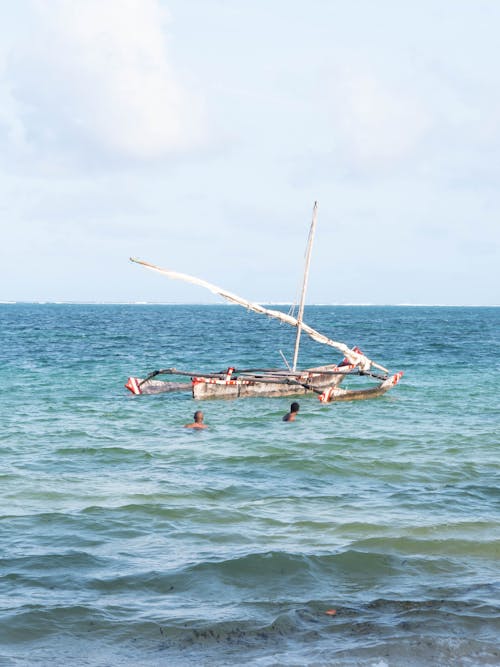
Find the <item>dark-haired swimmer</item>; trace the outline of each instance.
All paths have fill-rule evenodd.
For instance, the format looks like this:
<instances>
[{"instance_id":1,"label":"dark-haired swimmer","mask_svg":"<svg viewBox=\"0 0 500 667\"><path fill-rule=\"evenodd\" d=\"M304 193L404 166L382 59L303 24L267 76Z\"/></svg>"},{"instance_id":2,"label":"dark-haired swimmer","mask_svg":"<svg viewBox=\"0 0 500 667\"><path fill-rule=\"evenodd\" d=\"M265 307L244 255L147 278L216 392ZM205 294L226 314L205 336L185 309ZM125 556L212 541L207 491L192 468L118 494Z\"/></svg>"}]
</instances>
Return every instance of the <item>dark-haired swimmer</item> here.
<instances>
[{"instance_id":1,"label":"dark-haired swimmer","mask_svg":"<svg viewBox=\"0 0 500 667\"><path fill-rule=\"evenodd\" d=\"M283 416L283 421L295 421L297 413L299 412L299 403L295 402L293 402L290 408L290 412Z\"/></svg>"}]
</instances>

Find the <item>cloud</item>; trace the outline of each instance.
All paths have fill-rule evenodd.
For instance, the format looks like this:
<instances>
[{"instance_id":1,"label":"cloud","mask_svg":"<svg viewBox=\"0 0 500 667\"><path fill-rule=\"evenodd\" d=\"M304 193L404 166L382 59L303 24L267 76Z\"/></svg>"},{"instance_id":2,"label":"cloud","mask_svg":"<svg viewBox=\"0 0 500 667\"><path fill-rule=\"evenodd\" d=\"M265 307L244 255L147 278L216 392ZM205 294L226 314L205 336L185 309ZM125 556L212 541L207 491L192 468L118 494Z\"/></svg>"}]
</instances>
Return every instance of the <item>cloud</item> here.
<instances>
[{"instance_id":1,"label":"cloud","mask_svg":"<svg viewBox=\"0 0 500 667\"><path fill-rule=\"evenodd\" d=\"M368 174L371 178L432 179L451 189L469 187L477 189L489 188L498 181L498 157L500 145L500 97L498 93L498 73L483 68L477 76L459 63L448 64L444 56L416 63L407 57L396 64L383 59L382 63L369 63L366 58L353 56L344 58L349 64L338 62L333 66L327 83L326 106L329 111L330 142L322 158L314 158L326 171L357 178Z\"/></svg>"},{"instance_id":2,"label":"cloud","mask_svg":"<svg viewBox=\"0 0 500 667\"><path fill-rule=\"evenodd\" d=\"M16 136L23 138L25 148L43 154L52 153L76 159L88 159L92 155L114 159L149 160L192 149L203 141L203 114L201 102L189 90L173 67L167 50L165 33L168 16L158 0L39 0L28 5L36 26L15 45L7 64L6 75L10 90L10 135L16 128Z\"/></svg>"},{"instance_id":3,"label":"cloud","mask_svg":"<svg viewBox=\"0 0 500 667\"><path fill-rule=\"evenodd\" d=\"M352 68L339 68L332 80L330 92L332 120L338 134L337 145L349 161L358 167L378 163L383 165L396 164L412 155L426 135L432 124L432 120L426 108L416 95L402 85L392 86L368 70L356 70Z\"/></svg>"}]
</instances>

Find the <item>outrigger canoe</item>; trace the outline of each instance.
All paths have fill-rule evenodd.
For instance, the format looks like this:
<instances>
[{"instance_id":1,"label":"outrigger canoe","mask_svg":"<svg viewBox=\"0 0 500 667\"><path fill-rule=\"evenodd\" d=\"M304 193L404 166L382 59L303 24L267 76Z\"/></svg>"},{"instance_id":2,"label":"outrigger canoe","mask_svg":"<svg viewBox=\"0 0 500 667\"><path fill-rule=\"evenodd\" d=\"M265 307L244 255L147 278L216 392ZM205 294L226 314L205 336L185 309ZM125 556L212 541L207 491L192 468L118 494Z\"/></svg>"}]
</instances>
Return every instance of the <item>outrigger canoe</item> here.
<instances>
[{"instance_id":1,"label":"outrigger canoe","mask_svg":"<svg viewBox=\"0 0 500 667\"><path fill-rule=\"evenodd\" d=\"M370 399L383 395L397 384L403 375L402 371L391 373L383 366L370 359L356 346L352 348L343 343L335 341L315 330L304 322L303 317L311 251L317 216L317 201L313 210L313 216L308 241L301 299L297 317L264 307L243 298L197 277L163 268L135 258L129 258L133 262L173 279L180 280L203 287L229 301L252 311L286 323L297 328L293 362L287 369L249 369L237 370L234 366L219 372L212 373L179 370L174 367L154 371L143 378L129 377L125 387L137 396L177 391L190 391L195 400L226 398L297 396L316 393L322 402ZM302 330L317 342L334 348L345 355L341 363L296 370L300 339ZM376 385L357 389L345 389L339 386L345 378L356 376L375 381ZM157 379L160 374L180 378L176 381L165 381ZM191 379L185 383L186 376Z\"/></svg>"}]
</instances>

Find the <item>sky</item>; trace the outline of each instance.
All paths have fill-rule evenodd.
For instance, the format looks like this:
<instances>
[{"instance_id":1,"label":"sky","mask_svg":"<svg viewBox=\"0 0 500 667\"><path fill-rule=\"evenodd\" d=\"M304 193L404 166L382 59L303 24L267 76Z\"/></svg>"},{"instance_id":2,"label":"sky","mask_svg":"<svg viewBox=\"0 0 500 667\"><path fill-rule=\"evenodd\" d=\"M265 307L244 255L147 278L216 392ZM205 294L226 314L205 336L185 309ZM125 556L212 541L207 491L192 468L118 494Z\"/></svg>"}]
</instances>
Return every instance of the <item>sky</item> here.
<instances>
[{"instance_id":1,"label":"sky","mask_svg":"<svg viewBox=\"0 0 500 667\"><path fill-rule=\"evenodd\" d=\"M308 287L308 303L500 305L500 3L496 0L422 0L417 3L394 0L253 0L16 0L0 0L0 301L52 301L214 303L220 300L198 287L162 277L128 261L131 256L204 279L260 303L295 302L300 294L305 248L314 202L318 200L318 222Z\"/></svg>"}]
</instances>

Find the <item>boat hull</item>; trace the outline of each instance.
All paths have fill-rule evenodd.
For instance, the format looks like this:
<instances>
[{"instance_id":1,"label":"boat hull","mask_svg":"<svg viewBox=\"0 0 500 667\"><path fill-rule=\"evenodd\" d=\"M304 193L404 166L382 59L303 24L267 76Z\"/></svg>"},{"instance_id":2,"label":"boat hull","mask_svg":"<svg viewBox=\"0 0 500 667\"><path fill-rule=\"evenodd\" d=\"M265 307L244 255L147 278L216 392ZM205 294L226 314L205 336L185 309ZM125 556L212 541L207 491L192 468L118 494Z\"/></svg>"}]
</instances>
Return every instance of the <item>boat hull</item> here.
<instances>
[{"instance_id":1,"label":"boat hull","mask_svg":"<svg viewBox=\"0 0 500 667\"><path fill-rule=\"evenodd\" d=\"M228 374L218 378L204 376L192 377L190 383L174 382L169 382L153 379L129 378L125 387L135 395L146 395L164 393L176 391L191 391L194 400L225 399L231 399L247 397L263 397L300 396L306 394L321 394L325 389L337 387L354 366L350 365L339 366L335 365L326 365L301 371L301 375L292 379L285 370L281 377L279 371L273 372L273 376L259 375L244 375L237 377L232 374L232 369L228 369Z\"/></svg>"},{"instance_id":2,"label":"boat hull","mask_svg":"<svg viewBox=\"0 0 500 667\"><path fill-rule=\"evenodd\" d=\"M191 383L172 382L161 381L152 379L150 380L144 380L141 378L133 377L129 377L127 383L123 386L136 395L147 395L156 394L179 391L191 391L192 385Z\"/></svg>"},{"instance_id":3,"label":"boat hull","mask_svg":"<svg viewBox=\"0 0 500 667\"><path fill-rule=\"evenodd\" d=\"M347 390L340 387L334 387L328 388L319 396L319 400L325 403L342 401L365 400L375 398L384 394L396 385L402 377L403 372L398 372L385 380L378 385L370 388L355 390Z\"/></svg>"},{"instance_id":4,"label":"boat hull","mask_svg":"<svg viewBox=\"0 0 500 667\"><path fill-rule=\"evenodd\" d=\"M313 391L299 386L280 385L268 383L242 384L236 382L234 385L218 385L202 382L194 382L192 388L192 395L195 400L226 399L232 399L250 397L266 397L297 396L314 393Z\"/></svg>"},{"instance_id":5,"label":"boat hull","mask_svg":"<svg viewBox=\"0 0 500 667\"><path fill-rule=\"evenodd\" d=\"M251 397L275 397L298 396L309 394L321 394L325 389L338 387L348 372L354 368L351 364L341 367L334 365L328 365L305 370L302 375L295 379L278 380L275 375L267 381L265 376L238 378L228 377L227 380L202 377L193 377L192 395L195 400L226 399L231 399Z\"/></svg>"}]
</instances>

